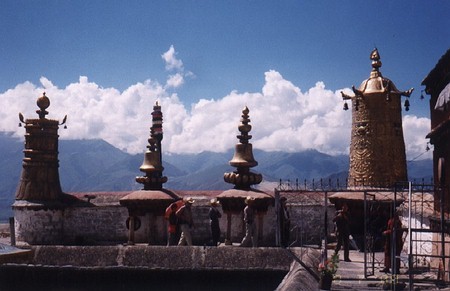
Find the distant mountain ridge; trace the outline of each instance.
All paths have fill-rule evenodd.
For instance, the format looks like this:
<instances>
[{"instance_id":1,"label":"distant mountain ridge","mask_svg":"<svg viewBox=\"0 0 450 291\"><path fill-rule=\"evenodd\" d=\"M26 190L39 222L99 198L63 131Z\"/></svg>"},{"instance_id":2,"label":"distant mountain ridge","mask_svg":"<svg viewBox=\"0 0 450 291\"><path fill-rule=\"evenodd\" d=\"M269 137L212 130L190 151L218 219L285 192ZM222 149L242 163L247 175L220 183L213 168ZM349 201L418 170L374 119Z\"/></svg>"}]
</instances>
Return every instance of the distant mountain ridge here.
<instances>
[{"instance_id":1,"label":"distant mountain ridge","mask_svg":"<svg viewBox=\"0 0 450 291\"><path fill-rule=\"evenodd\" d=\"M137 190L143 186L135 182L135 177L144 174L138 170L143 161L143 154L129 154L120 150L103 140L95 139L91 140L59 140L60 179L63 192L106 191ZM265 182L276 182L281 179L302 180L338 178L343 181L347 176L349 165L349 159L347 155L332 156L312 150L295 153L277 152L267 152L255 149L254 156L259 164L251 170L263 174ZM233 158L233 149L224 153L204 152L195 155L189 154L167 154L163 156L164 175L170 179L164 186L169 189L180 190L225 190L233 187L223 181L223 173L236 170L227 163ZM12 214L10 206L13 202L16 188L18 184L22 167L23 151L23 142L9 133L0 133L0 220L4 220ZM408 170L411 179L424 179L430 182L432 174L432 160L421 160L408 163Z\"/></svg>"}]
</instances>

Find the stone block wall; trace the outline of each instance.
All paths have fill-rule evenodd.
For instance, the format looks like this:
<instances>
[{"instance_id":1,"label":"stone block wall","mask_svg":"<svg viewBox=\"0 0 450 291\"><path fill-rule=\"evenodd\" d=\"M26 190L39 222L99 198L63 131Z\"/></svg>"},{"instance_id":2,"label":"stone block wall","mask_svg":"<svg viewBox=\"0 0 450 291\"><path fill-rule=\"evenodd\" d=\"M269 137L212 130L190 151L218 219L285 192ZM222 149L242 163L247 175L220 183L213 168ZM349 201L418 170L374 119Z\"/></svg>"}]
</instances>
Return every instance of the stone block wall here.
<instances>
[{"instance_id":1,"label":"stone block wall","mask_svg":"<svg viewBox=\"0 0 450 291\"><path fill-rule=\"evenodd\" d=\"M144 216L138 216L141 222L141 226L135 233L135 243L149 243L157 245L165 245L167 242L167 221L162 217L155 217L148 214ZM194 224L192 231L193 245L209 245L211 238L209 212L209 199L199 197L195 197L196 202L193 204L192 209ZM262 235L260 243L261 246L270 246L275 244L275 212L272 206L267 213L263 217L263 224ZM240 243L245 234L245 226L243 220L243 213L232 215L231 231L232 235L231 239L233 243ZM222 216L219 221L221 232L221 240L224 241L226 235L227 225L227 216L219 207Z\"/></svg>"},{"instance_id":2,"label":"stone block wall","mask_svg":"<svg viewBox=\"0 0 450 291\"><path fill-rule=\"evenodd\" d=\"M18 243L23 242L30 244L61 244L63 237L63 212L60 210L33 210L25 208L14 208L15 222L15 229L16 239Z\"/></svg>"},{"instance_id":3,"label":"stone block wall","mask_svg":"<svg viewBox=\"0 0 450 291\"><path fill-rule=\"evenodd\" d=\"M113 203L67 207L63 210L41 210L37 211L24 208L15 208L15 222L17 241L32 244L100 245L107 244L119 244L128 242L128 230L126 226L126 221L128 217L128 209L119 205L118 200ZM296 245L319 244L323 238L324 210L322 205L300 205L293 203L288 205L291 216L291 242L298 240ZM142 226L135 232L135 242L157 245L165 245L167 241L167 221L162 217L155 217L148 214L139 217ZM211 240L209 214L209 197L193 197L196 201L193 205L193 217L195 225L192 231L194 245L208 245ZM261 215L261 219L256 221L260 236L258 246L275 246L276 216L274 207L269 207L268 211ZM243 220L243 213L231 215L231 242L240 243L245 234L245 226ZM222 216L220 224L223 242L226 236L227 226L227 215L220 209ZM329 232L333 232L333 225L331 221L334 216L334 207L328 206L328 226Z\"/></svg>"},{"instance_id":4,"label":"stone block wall","mask_svg":"<svg viewBox=\"0 0 450 291\"><path fill-rule=\"evenodd\" d=\"M64 243L69 244L74 244L78 245L91 244L119 243L126 242L128 231L126 227L126 220L128 217L128 212L126 208L112 205L106 206L78 207L69 207L64 210L64 224L63 229Z\"/></svg>"},{"instance_id":5,"label":"stone block wall","mask_svg":"<svg viewBox=\"0 0 450 291\"><path fill-rule=\"evenodd\" d=\"M46 266L59 266L89 268L105 268L112 267L141 268L161 270L209 270L249 271L256 270L283 271L288 272L293 255L301 259L311 268L315 270L321 255L318 250L302 248L295 248L288 251L281 248L255 248L221 247L217 248L209 247L172 247L148 246L144 245L130 246L119 246L70 246L66 247L58 246L38 246L32 247L33 255L28 256L29 260L27 264Z\"/></svg>"}]
</instances>

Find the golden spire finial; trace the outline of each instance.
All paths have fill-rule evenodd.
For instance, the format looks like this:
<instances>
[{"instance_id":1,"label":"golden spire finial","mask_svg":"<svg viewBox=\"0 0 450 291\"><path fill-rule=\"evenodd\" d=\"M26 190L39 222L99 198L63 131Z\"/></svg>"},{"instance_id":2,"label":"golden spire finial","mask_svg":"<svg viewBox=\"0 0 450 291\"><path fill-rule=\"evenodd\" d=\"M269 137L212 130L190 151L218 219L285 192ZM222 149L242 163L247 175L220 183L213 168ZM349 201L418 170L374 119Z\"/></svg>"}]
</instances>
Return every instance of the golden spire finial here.
<instances>
[{"instance_id":1,"label":"golden spire finial","mask_svg":"<svg viewBox=\"0 0 450 291\"><path fill-rule=\"evenodd\" d=\"M248 144L249 140L253 137L247 133L251 132L252 127L249 123L250 121L248 113L249 113L249 109L246 105L242 111L241 119L241 123L238 127L238 131L239 130L241 134L237 136L237 137L242 144Z\"/></svg>"},{"instance_id":2,"label":"golden spire finial","mask_svg":"<svg viewBox=\"0 0 450 291\"><path fill-rule=\"evenodd\" d=\"M372 67L374 71L375 69L377 72L382 65L382 62L380 60L381 58L379 53L377 49L378 48L374 48L371 53L370 58L372 61Z\"/></svg>"},{"instance_id":3,"label":"golden spire finial","mask_svg":"<svg viewBox=\"0 0 450 291\"><path fill-rule=\"evenodd\" d=\"M43 96L42 96L38 98L36 104L41 109L36 111L36 112L39 116L40 120L41 119L45 118L45 114L46 115L49 113L45 110L50 106L50 101L45 92L43 92Z\"/></svg>"}]
</instances>

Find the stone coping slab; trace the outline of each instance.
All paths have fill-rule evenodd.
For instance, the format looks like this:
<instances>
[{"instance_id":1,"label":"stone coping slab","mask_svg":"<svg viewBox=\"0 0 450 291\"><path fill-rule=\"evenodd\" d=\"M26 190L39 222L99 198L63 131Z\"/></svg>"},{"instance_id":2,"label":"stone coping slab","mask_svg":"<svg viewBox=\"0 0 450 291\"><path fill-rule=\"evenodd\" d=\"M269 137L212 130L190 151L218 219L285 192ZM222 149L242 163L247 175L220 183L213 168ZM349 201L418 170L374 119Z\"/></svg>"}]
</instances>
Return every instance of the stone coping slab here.
<instances>
[{"instance_id":1,"label":"stone coping slab","mask_svg":"<svg viewBox=\"0 0 450 291\"><path fill-rule=\"evenodd\" d=\"M231 246L218 247L184 246L172 246L174 247L141 245L125 246L120 245L114 246L47 246L31 246L32 255L24 264L44 266L84 268L136 268L160 270L219 270L228 271L251 270L288 271L293 260L287 250L282 248L246 248ZM304 248L291 248L290 251L309 262L311 257L316 258L320 257L320 252L314 249Z\"/></svg>"}]
</instances>

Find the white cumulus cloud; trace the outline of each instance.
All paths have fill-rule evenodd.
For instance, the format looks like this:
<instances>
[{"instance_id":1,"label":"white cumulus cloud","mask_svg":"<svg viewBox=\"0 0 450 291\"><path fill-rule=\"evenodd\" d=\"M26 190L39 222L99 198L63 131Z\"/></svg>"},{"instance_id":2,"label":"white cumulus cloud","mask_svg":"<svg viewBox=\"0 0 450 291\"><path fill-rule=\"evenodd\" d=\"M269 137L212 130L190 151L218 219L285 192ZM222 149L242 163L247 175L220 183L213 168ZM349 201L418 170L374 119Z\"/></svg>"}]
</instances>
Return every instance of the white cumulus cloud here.
<instances>
[{"instance_id":1,"label":"white cumulus cloud","mask_svg":"<svg viewBox=\"0 0 450 291\"><path fill-rule=\"evenodd\" d=\"M178 73L174 75L170 75L167 80L166 84L166 88L177 88L184 84L184 78L182 74Z\"/></svg>"},{"instance_id":2,"label":"white cumulus cloud","mask_svg":"<svg viewBox=\"0 0 450 291\"><path fill-rule=\"evenodd\" d=\"M169 50L164 53L163 53L161 57L163 58L165 62L165 66L166 70L183 70L183 62L179 59L177 59L176 54L177 54L173 45L171 45L169 49Z\"/></svg>"},{"instance_id":3,"label":"white cumulus cloud","mask_svg":"<svg viewBox=\"0 0 450 291\"><path fill-rule=\"evenodd\" d=\"M167 51L161 55L162 58L165 62L165 67L167 71L175 71L176 73L168 76L165 87L167 89L171 88L175 89L181 86L185 83L185 78L191 78L191 79L195 78L195 74L189 71L185 72L184 66L182 61L176 57L177 53L173 45L171 45L168 51Z\"/></svg>"},{"instance_id":4,"label":"white cumulus cloud","mask_svg":"<svg viewBox=\"0 0 450 291\"><path fill-rule=\"evenodd\" d=\"M403 128L407 158L408 160L423 159L425 158L432 159L432 151L427 151L427 145L428 139L425 139L426 135L431 131L431 123L429 118L420 118L416 116L411 115L407 115L403 117Z\"/></svg>"},{"instance_id":5,"label":"white cumulus cloud","mask_svg":"<svg viewBox=\"0 0 450 291\"><path fill-rule=\"evenodd\" d=\"M132 85L122 92L114 88L103 88L84 77L64 88L59 88L43 76L39 86L25 82L1 94L2 105L0 114L3 118L0 130L14 132L19 136L24 136L23 128L18 128L18 112L23 112L26 118L36 118L36 98L45 91L51 102L49 118L62 120L64 115L68 114L68 130L60 129L60 137L66 139L80 139L99 138L131 153L144 152L151 122L151 110L156 101L161 104L164 116L164 131L163 150L167 152L182 153L198 153L204 151L226 151L234 146L243 108L248 105L252 128L250 133L253 137L251 141L255 148L270 151L285 151L294 152L312 148L328 154L348 154L351 124L351 112L342 110L342 100L339 91L329 91L321 81L304 93L291 82L284 79L280 73L275 71L268 71L265 75L265 84L260 92L231 93L218 100L200 100L188 111L176 94L170 94L156 81L150 80ZM406 115L403 122L406 148L409 160L424 152L427 140L424 138L429 131L430 119Z\"/></svg>"},{"instance_id":6,"label":"white cumulus cloud","mask_svg":"<svg viewBox=\"0 0 450 291\"><path fill-rule=\"evenodd\" d=\"M51 102L49 118L61 120L67 113L68 117L68 130L60 129L59 133L62 139L103 139L120 149L133 153L143 152L146 148L150 125L152 108L157 100L162 107L164 122L163 151L175 153L199 153L203 151L222 152L234 147L243 108L248 106L252 129L250 133L253 137L250 141L255 148L268 151L285 151L292 152L313 149L330 154L347 154L349 149L351 124L351 112L342 110L343 103L340 90L333 91L326 88L324 82L317 82L314 87L304 90L284 78L280 72L270 70L265 73L265 83L259 92L239 92L233 91L219 99L201 99L189 109L181 102L177 94L169 91L178 87L184 82L182 73L170 76L164 86L155 80L148 80L131 85L122 92L114 88L104 88L91 81L85 76L63 88L58 87L45 77L41 78L38 86L27 81L0 94L2 105L0 109L1 131L12 131L18 136L24 136L24 129L18 127L18 113L22 112L26 118L36 118L36 99L45 91ZM423 158L430 158L430 154L424 154L427 141L425 137L430 127L430 119L407 115L403 119L403 123L407 155L409 160L419 156ZM172 45L163 56L167 68L182 70L182 61L175 58L175 50ZM347 87L344 91L352 92Z\"/></svg>"}]
</instances>

